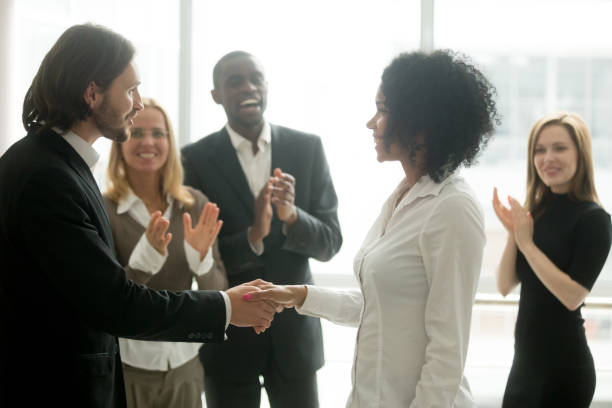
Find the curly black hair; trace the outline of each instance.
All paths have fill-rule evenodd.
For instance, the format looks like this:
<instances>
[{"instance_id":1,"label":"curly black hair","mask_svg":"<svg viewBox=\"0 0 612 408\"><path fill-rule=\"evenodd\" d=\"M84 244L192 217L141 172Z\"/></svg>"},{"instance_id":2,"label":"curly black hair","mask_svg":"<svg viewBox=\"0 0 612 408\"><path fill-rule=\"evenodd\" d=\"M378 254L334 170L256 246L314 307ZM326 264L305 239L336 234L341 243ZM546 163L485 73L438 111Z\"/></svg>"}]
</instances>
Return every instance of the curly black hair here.
<instances>
[{"instance_id":1,"label":"curly black hair","mask_svg":"<svg viewBox=\"0 0 612 408\"><path fill-rule=\"evenodd\" d=\"M464 56L449 50L438 50L430 53L418 52L400 54L386 67L382 75L381 90L385 98L385 106L389 113L387 127L383 138L387 150L392 142L397 142L409 151L412 158L420 146L417 142L419 135L423 136L426 150L425 171L434 181L439 182L444 179L461 165L468 167L473 164L477 155L486 145L500 121L495 102L496 90L483 74Z\"/></svg>"}]
</instances>

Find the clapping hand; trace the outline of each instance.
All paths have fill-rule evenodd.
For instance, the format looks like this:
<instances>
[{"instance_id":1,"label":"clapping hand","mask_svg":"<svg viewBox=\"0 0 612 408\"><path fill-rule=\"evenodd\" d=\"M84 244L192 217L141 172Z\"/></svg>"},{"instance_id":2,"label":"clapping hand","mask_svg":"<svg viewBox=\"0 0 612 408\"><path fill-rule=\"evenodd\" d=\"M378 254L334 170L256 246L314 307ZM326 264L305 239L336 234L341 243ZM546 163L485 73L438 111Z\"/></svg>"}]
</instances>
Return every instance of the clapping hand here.
<instances>
[{"instance_id":1,"label":"clapping hand","mask_svg":"<svg viewBox=\"0 0 612 408\"><path fill-rule=\"evenodd\" d=\"M493 201L493 208L498 218L502 224L509 233L513 233L513 229L512 214L510 209L506 207L500 202L497 191L497 188L494 188ZM508 197L508 201L510 205L510 197Z\"/></svg>"},{"instance_id":2,"label":"clapping hand","mask_svg":"<svg viewBox=\"0 0 612 408\"><path fill-rule=\"evenodd\" d=\"M223 221L218 220L219 210L216 204L208 202L203 208L197 223L192 229L192 220L189 213L184 213L183 217L185 241L200 253L200 261L205 257L223 225Z\"/></svg>"},{"instance_id":3,"label":"clapping hand","mask_svg":"<svg viewBox=\"0 0 612 408\"><path fill-rule=\"evenodd\" d=\"M534 221L529 211L521 205L516 199L509 197L509 200L511 208L512 221L514 228L514 238L518 248L524 252L526 246L534 242L533 241Z\"/></svg>"},{"instance_id":4,"label":"clapping hand","mask_svg":"<svg viewBox=\"0 0 612 408\"><path fill-rule=\"evenodd\" d=\"M504 206L499 200L496 187L494 188L493 203L494 210L498 218L507 230L513 237L518 248L522 250L527 245L533 241L533 219L529 211L520 204L517 200L508 195L508 201L510 208Z\"/></svg>"},{"instance_id":5,"label":"clapping hand","mask_svg":"<svg viewBox=\"0 0 612 408\"><path fill-rule=\"evenodd\" d=\"M295 179L290 173L283 173L280 168L275 168L272 176L270 180L272 184L271 190L272 196L271 202L276 208L278 218L282 221L291 226L297 219L297 210L294 204L295 198Z\"/></svg>"},{"instance_id":6,"label":"clapping hand","mask_svg":"<svg viewBox=\"0 0 612 408\"><path fill-rule=\"evenodd\" d=\"M167 233L169 226L169 221L165 219L160 211L154 211L151 216L145 234L148 241L153 248L162 255L167 255L167 248L172 238L172 233Z\"/></svg>"},{"instance_id":7,"label":"clapping hand","mask_svg":"<svg viewBox=\"0 0 612 408\"><path fill-rule=\"evenodd\" d=\"M273 212L271 204L271 183L266 183L256 198L254 208L254 223L250 229L248 239L251 244L254 244L263 240L269 233Z\"/></svg>"}]
</instances>

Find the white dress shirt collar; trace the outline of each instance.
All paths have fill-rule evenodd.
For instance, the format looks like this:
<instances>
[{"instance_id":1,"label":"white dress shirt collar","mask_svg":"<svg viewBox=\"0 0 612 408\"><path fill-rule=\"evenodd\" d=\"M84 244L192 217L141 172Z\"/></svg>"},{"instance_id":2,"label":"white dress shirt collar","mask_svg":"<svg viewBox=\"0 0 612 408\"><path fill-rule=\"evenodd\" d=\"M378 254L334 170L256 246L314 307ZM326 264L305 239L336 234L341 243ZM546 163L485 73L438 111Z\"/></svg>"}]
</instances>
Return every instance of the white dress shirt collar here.
<instances>
[{"instance_id":1,"label":"white dress shirt collar","mask_svg":"<svg viewBox=\"0 0 612 408\"><path fill-rule=\"evenodd\" d=\"M128 192L126 196L122 197L119 201L117 207L117 214L122 214L129 211L135 206L140 205L144 206L144 202L128 187ZM168 204L168 208L170 208L173 201L171 195L166 195L166 201Z\"/></svg>"},{"instance_id":2,"label":"white dress shirt collar","mask_svg":"<svg viewBox=\"0 0 612 408\"><path fill-rule=\"evenodd\" d=\"M402 202L397 205L398 209L414 201L419 198L430 196L439 196L443 188L456 177L458 172L451 174L439 183L437 183L426 174L420 177L420 178L410 189L402 200ZM408 187L406 178L404 178L396 188L394 192L395 200L404 192L405 192Z\"/></svg>"},{"instance_id":3,"label":"white dress shirt collar","mask_svg":"<svg viewBox=\"0 0 612 408\"><path fill-rule=\"evenodd\" d=\"M243 144L248 143L249 148L251 146L251 142L246 138L237 132L227 123L226 128L233 146L237 151L241 148ZM268 122L264 122L264 125L257 141L257 145L259 150L264 150L265 146L271 142L271 127Z\"/></svg>"},{"instance_id":4,"label":"white dress shirt collar","mask_svg":"<svg viewBox=\"0 0 612 408\"><path fill-rule=\"evenodd\" d=\"M99 159L99 155L93 147L82 138L75 133L69 130L65 132L58 128L54 127L53 130L64 138L86 163L90 169L94 169L93 168Z\"/></svg>"}]
</instances>

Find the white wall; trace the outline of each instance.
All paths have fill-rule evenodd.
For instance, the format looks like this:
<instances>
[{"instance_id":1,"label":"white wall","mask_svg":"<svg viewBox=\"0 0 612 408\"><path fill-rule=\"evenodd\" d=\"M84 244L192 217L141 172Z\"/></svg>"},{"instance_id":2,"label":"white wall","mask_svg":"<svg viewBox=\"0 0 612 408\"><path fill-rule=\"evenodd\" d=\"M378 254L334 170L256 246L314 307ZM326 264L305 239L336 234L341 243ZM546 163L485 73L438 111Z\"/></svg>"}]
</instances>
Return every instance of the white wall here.
<instances>
[{"instance_id":1,"label":"white wall","mask_svg":"<svg viewBox=\"0 0 612 408\"><path fill-rule=\"evenodd\" d=\"M14 0L0 0L0 156L9 147L13 140L11 133L10 120L15 110L12 105L11 94L12 82L10 77L12 58L13 19L14 5Z\"/></svg>"}]
</instances>

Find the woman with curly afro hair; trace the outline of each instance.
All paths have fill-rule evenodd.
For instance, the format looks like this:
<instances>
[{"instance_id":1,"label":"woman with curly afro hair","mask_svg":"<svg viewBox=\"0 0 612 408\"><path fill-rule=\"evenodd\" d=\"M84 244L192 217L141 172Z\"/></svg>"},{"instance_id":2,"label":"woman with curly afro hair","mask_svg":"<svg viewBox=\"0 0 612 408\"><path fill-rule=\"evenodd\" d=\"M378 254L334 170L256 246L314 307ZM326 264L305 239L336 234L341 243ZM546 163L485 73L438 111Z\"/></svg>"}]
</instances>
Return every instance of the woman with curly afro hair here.
<instances>
[{"instance_id":1,"label":"woman with curly afro hair","mask_svg":"<svg viewBox=\"0 0 612 408\"><path fill-rule=\"evenodd\" d=\"M378 161L400 161L405 176L387 200L354 260L354 272L360 287L354 290L341 291L308 285L265 286L247 296L252 300L269 299L288 307L295 306L299 313L326 318L339 324L358 327L352 375L352 390L347 407L474 407L469 386L463 374L468 347L472 307L479 277L485 240L483 211L470 187L456 172L459 167L471 165L490 137L498 120L492 85L468 60L449 51L436 51L431 53L416 52L398 55L385 70L376 97L376 113L366 124L373 134Z\"/></svg>"}]
</instances>

